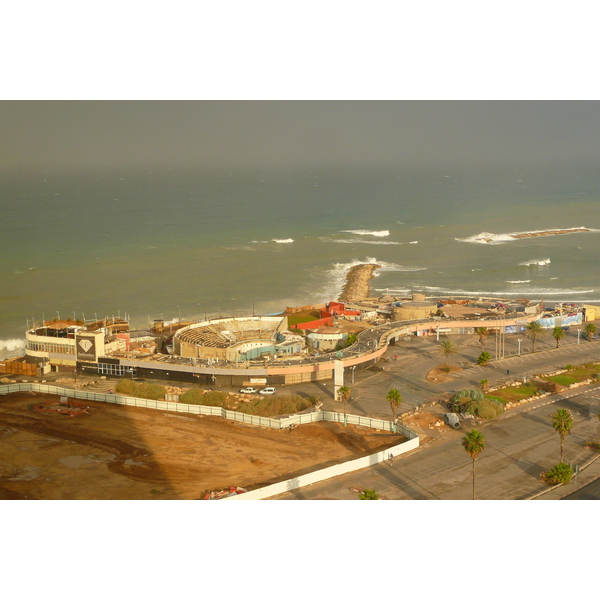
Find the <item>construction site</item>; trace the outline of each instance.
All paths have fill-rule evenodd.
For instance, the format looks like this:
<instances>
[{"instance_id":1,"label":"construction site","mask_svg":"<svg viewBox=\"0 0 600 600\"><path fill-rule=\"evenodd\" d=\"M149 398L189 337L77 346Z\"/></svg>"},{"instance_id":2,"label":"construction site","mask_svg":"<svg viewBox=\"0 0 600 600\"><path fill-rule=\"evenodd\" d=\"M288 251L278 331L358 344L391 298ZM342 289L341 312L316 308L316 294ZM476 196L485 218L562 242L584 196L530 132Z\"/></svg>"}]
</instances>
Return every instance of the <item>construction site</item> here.
<instances>
[{"instance_id":1,"label":"construction site","mask_svg":"<svg viewBox=\"0 0 600 600\"><path fill-rule=\"evenodd\" d=\"M399 443L403 436L358 426L321 422L280 430L228 421L219 417L175 414L157 410L110 405L102 402L80 402L35 392L17 392L4 395L0 407L0 499L204 499L232 488L250 490L373 453Z\"/></svg>"}]
</instances>

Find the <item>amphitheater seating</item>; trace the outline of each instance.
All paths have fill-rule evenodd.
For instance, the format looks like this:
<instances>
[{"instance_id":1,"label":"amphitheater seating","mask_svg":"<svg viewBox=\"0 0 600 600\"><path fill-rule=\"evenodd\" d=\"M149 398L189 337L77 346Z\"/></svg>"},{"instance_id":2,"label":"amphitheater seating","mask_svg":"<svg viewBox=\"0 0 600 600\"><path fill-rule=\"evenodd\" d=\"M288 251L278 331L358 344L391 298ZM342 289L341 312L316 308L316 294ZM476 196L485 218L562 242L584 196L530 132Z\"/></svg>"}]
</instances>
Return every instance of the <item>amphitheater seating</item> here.
<instances>
[{"instance_id":1,"label":"amphitheater seating","mask_svg":"<svg viewBox=\"0 0 600 600\"><path fill-rule=\"evenodd\" d=\"M277 322L255 321L232 321L221 323L214 323L204 327L194 328L184 332L179 335L180 341L199 345L212 348L227 348L234 344L245 340L256 339L272 339L278 324Z\"/></svg>"}]
</instances>

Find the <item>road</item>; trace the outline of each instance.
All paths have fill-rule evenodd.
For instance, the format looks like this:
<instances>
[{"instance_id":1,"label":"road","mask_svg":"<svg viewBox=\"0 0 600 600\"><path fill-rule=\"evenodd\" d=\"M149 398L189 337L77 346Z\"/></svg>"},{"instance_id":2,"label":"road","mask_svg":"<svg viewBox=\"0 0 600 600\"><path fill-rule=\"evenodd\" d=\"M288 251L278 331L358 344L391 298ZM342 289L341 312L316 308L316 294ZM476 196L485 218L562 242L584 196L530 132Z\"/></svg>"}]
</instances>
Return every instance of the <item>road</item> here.
<instances>
[{"instance_id":1,"label":"road","mask_svg":"<svg viewBox=\"0 0 600 600\"><path fill-rule=\"evenodd\" d=\"M352 396L347 408L349 413L387 419L391 417L389 404L384 398L391 387L399 389L403 398L400 413L409 411L416 407L439 399L445 394L464 389L479 388L481 380L488 379L490 386L527 379L534 375L553 372L569 364L580 364L590 361L600 362L600 341L588 342L571 330L562 341L558 349L554 341L537 340L535 353L530 351L530 345L525 349L524 339L519 345L517 334L506 335L503 358L494 360L486 367L475 364L481 350L477 335L453 335L447 338L440 336L440 340L450 339L457 344L459 352L448 361L450 365L460 367L460 371L452 373L451 381L444 383L427 381L426 376L431 369L444 363L445 357L439 352L439 343L434 336L424 337L413 336L407 341L398 341L395 346L390 346L378 364L370 369L356 370L346 369L344 384L351 388ZM341 404L333 399L333 385L331 381L287 386L285 390L320 395L324 402L323 410L342 411ZM494 340L487 339L486 349L494 356Z\"/></svg>"},{"instance_id":2,"label":"road","mask_svg":"<svg viewBox=\"0 0 600 600\"><path fill-rule=\"evenodd\" d=\"M600 410L600 385L568 391L563 395L548 396L522 408L505 412L497 421L478 423L477 427L486 437L487 447L476 462L477 499L503 500L531 498L548 490L549 486L539 480L540 474L559 462L559 438L551 424L551 414L558 408L571 409L574 419L573 433L565 441L565 461L584 466L598 454L585 447L587 441L598 438L598 420L596 416ZM470 499L472 495L472 461L462 448L461 439L468 427L464 427L459 431L448 429L444 440L432 446L419 449L394 460L392 464L382 464L281 495L276 499L358 499L358 490L374 489L386 499L442 499L449 500ZM554 498L558 498L578 483L574 482L552 493Z\"/></svg>"}]
</instances>

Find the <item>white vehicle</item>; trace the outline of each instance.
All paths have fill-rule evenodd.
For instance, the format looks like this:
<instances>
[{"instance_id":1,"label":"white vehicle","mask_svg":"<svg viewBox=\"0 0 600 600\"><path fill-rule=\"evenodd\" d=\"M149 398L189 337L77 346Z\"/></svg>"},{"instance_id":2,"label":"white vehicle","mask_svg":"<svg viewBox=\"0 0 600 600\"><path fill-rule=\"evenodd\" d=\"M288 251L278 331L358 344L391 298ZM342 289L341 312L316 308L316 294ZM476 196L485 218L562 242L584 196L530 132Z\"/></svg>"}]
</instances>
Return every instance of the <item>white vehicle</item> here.
<instances>
[{"instance_id":1,"label":"white vehicle","mask_svg":"<svg viewBox=\"0 0 600 600\"><path fill-rule=\"evenodd\" d=\"M273 387L266 387L259 391L259 394L264 395L273 395L275 392L275 388Z\"/></svg>"},{"instance_id":2,"label":"white vehicle","mask_svg":"<svg viewBox=\"0 0 600 600\"><path fill-rule=\"evenodd\" d=\"M251 387L247 387L240 390L239 391L240 393L247 394L256 394L257 392L257 390L255 388Z\"/></svg>"}]
</instances>

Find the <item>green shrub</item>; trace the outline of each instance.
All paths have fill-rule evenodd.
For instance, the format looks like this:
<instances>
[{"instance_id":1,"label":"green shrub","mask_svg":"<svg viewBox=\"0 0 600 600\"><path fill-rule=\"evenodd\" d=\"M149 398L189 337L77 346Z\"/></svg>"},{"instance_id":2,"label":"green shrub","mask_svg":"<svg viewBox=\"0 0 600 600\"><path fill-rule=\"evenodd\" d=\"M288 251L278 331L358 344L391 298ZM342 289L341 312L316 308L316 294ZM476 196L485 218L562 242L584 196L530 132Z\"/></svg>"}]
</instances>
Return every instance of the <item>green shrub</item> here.
<instances>
[{"instance_id":1,"label":"green shrub","mask_svg":"<svg viewBox=\"0 0 600 600\"><path fill-rule=\"evenodd\" d=\"M477 359L477 364L482 365L487 365L491 359L491 356L489 352L485 351L483 351L479 356Z\"/></svg>"},{"instance_id":2,"label":"green shrub","mask_svg":"<svg viewBox=\"0 0 600 600\"><path fill-rule=\"evenodd\" d=\"M360 501L361 500L378 500L379 496L374 489L365 489L359 496Z\"/></svg>"},{"instance_id":3,"label":"green shrub","mask_svg":"<svg viewBox=\"0 0 600 600\"><path fill-rule=\"evenodd\" d=\"M284 396L276 396L261 398L254 398L251 402L241 404L236 411L244 413L269 417L287 414L293 414L315 405L318 400L314 395L306 398L296 395L286 395Z\"/></svg>"},{"instance_id":4,"label":"green shrub","mask_svg":"<svg viewBox=\"0 0 600 600\"><path fill-rule=\"evenodd\" d=\"M504 410L503 405L499 402L489 398L485 398L477 401L471 401L468 406L466 411L480 418L491 420L497 418Z\"/></svg>"},{"instance_id":5,"label":"green shrub","mask_svg":"<svg viewBox=\"0 0 600 600\"><path fill-rule=\"evenodd\" d=\"M541 478L547 483L551 485L564 484L568 483L571 479L573 475L573 471L569 465L565 463L559 463L553 467L547 472L542 474Z\"/></svg>"},{"instance_id":6,"label":"green shrub","mask_svg":"<svg viewBox=\"0 0 600 600\"><path fill-rule=\"evenodd\" d=\"M129 379L121 379L115 388L116 392L140 398L158 400L164 398L166 392L164 387L158 384L146 383L137 383Z\"/></svg>"},{"instance_id":7,"label":"green shrub","mask_svg":"<svg viewBox=\"0 0 600 600\"><path fill-rule=\"evenodd\" d=\"M217 391L210 391L204 394L202 389L194 388L183 393L180 397L180 402L188 404L193 404L209 406L217 406L221 407L225 406L227 395L225 392Z\"/></svg>"}]
</instances>

